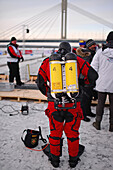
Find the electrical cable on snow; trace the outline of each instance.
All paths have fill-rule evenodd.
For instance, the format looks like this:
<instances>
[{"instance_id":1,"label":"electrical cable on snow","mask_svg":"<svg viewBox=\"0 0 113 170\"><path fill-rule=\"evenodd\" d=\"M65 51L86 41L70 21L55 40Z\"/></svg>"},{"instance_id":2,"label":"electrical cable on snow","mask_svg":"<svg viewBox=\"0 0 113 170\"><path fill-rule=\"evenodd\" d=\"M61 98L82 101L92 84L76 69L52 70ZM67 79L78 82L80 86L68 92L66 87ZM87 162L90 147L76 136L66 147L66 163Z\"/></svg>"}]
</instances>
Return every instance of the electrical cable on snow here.
<instances>
[{"instance_id":1,"label":"electrical cable on snow","mask_svg":"<svg viewBox=\"0 0 113 170\"><path fill-rule=\"evenodd\" d=\"M39 149L35 149L27 147L25 148L35 151L42 151L47 148L47 147L49 144L49 143L42 149L37 150Z\"/></svg>"},{"instance_id":2,"label":"electrical cable on snow","mask_svg":"<svg viewBox=\"0 0 113 170\"><path fill-rule=\"evenodd\" d=\"M13 106L11 105L2 105L4 106L0 107L0 110L2 110L2 112L7 113L9 113L9 116L19 115L17 114L21 113L21 110L15 110ZM44 109L38 109L34 107L35 105L34 106L29 108L31 109L29 110L38 111L44 112L46 110ZM10 110L6 111L5 112L4 107L12 107L10 108L14 111L8 111ZM109 115L109 113L104 113L104 115ZM18 112L16 114L12 114L12 113L16 112ZM25 104L28 105L28 102Z\"/></svg>"},{"instance_id":3,"label":"electrical cable on snow","mask_svg":"<svg viewBox=\"0 0 113 170\"><path fill-rule=\"evenodd\" d=\"M8 116L13 116L17 115L21 113L21 110L17 110L11 105L2 105L4 106L0 107L0 111L1 109L3 113L6 113L10 115ZM33 107L29 109L32 109L30 110L37 111L44 111L42 112L46 111L42 109L38 109ZM3 109L9 107L14 111L10 111L10 109L5 109L9 111L6 111ZM13 115L14 112L18 112L14 114ZM28 103L25 104L28 105Z\"/></svg>"},{"instance_id":4,"label":"electrical cable on snow","mask_svg":"<svg viewBox=\"0 0 113 170\"><path fill-rule=\"evenodd\" d=\"M21 112L19 110L15 110L12 105L5 105L1 107L0 110L2 110L2 112L7 113L9 113L9 116L17 115ZM9 111L4 111L3 107L4 108L5 107L12 107L10 108L14 111L10 111L8 110ZM17 114L12 114L13 112L17 112Z\"/></svg>"}]
</instances>

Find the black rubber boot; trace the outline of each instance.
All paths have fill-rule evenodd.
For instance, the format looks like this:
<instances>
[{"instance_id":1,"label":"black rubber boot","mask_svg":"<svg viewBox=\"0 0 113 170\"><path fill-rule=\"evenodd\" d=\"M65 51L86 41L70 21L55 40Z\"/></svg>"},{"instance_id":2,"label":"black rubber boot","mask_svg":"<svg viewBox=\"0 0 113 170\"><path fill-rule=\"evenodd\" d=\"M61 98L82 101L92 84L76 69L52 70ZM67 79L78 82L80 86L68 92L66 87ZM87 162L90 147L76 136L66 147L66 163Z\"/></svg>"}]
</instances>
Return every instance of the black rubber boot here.
<instances>
[{"instance_id":1,"label":"black rubber boot","mask_svg":"<svg viewBox=\"0 0 113 170\"><path fill-rule=\"evenodd\" d=\"M84 117L83 121L88 122L90 122L90 120L87 116L85 117Z\"/></svg>"},{"instance_id":2,"label":"black rubber boot","mask_svg":"<svg viewBox=\"0 0 113 170\"><path fill-rule=\"evenodd\" d=\"M58 168L59 166L60 161L59 156L56 156L52 154L51 153L49 159L53 167Z\"/></svg>"},{"instance_id":3,"label":"black rubber boot","mask_svg":"<svg viewBox=\"0 0 113 170\"><path fill-rule=\"evenodd\" d=\"M52 154L51 155L50 148L50 144L47 145L47 144L43 146L42 145L43 152L48 156L49 160L53 166L53 167L57 168L58 166L59 168L60 158L59 159L60 155L58 156L56 156ZM46 148L46 146L47 146L47 147ZM44 148L45 148L45 149L44 150Z\"/></svg>"},{"instance_id":4,"label":"black rubber boot","mask_svg":"<svg viewBox=\"0 0 113 170\"><path fill-rule=\"evenodd\" d=\"M69 156L69 164L71 168L75 168L78 163L79 160L81 160L77 157L73 157Z\"/></svg>"},{"instance_id":5,"label":"black rubber boot","mask_svg":"<svg viewBox=\"0 0 113 170\"><path fill-rule=\"evenodd\" d=\"M96 117L96 114L95 114L91 112L87 114L87 116L92 117Z\"/></svg>"}]
</instances>

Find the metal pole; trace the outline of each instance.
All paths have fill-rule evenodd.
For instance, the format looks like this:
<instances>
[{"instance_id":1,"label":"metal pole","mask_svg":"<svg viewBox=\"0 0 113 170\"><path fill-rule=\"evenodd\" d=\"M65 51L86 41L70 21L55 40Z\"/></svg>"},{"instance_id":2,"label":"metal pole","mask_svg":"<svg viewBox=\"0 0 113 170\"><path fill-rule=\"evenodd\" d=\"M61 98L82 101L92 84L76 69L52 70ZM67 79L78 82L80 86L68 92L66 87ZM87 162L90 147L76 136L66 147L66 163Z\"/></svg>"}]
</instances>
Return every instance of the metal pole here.
<instances>
[{"instance_id":1,"label":"metal pole","mask_svg":"<svg viewBox=\"0 0 113 170\"><path fill-rule=\"evenodd\" d=\"M67 37L67 0L62 0L62 10L61 13L62 11L61 17L62 15L61 22L61 39L66 39Z\"/></svg>"},{"instance_id":2,"label":"metal pole","mask_svg":"<svg viewBox=\"0 0 113 170\"><path fill-rule=\"evenodd\" d=\"M23 54L25 54L25 25L23 25Z\"/></svg>"},{"instance_id":3,"label":"metal pole","mask_svg":"<svg viewBox=\"0 0 113 170\"><path fill-rule=\"evenodd\" d=\"M67 0L66 0L65 5L65 40L67 37Z\"/></svg>"}]
</instances>

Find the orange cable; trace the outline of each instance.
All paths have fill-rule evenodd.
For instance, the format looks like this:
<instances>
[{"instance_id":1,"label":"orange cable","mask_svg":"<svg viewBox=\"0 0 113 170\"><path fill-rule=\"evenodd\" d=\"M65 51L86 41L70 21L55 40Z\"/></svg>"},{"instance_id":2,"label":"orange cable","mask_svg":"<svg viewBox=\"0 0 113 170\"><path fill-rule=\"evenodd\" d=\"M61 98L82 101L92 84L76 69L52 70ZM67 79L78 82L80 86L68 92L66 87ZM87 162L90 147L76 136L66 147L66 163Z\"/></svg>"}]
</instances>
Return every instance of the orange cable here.
<instances>
[{"instance_id":1,"label":"orange cable","mask_svg":"<svg viewBox=\"0 0 113 170\"><path fill-rule=\"evenodd\" d=\"M27 147L25 148L27 148L34 151L42 151L50 144L47 144L44 148L40 150L34 149Z\"/></svg>"}]
</instances>

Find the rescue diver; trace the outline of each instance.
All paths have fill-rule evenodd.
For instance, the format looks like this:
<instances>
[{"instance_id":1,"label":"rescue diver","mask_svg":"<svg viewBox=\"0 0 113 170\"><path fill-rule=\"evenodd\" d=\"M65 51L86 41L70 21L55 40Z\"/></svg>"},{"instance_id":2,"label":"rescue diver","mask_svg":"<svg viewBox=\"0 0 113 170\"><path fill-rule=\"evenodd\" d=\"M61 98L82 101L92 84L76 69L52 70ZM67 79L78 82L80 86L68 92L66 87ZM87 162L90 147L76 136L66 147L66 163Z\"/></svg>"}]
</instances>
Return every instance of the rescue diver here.
<instances>
[{"instance_id":1,"label":"rescue diver","mask_svg":"<svg viewBox=\"0 0 113 170\"><path fill-rule=\"evenodd\" d=\"M76 102L76 108L70 109L56 109L54 105L54 101L55 99L51 96L50 81L50 68L49 61L50 57L44 59L39 69L38 73L38 77L36 82L39 89L42 93L44 95L48 97L48 106L45 112L46 115L49 119L50 133L49 137L50 149L50 153L49 160L50 160L53 167L59 167L60 159L60 143L63 132L64 131L67 138L68 147L69 159L69 163L70 167L74 168L77 165L79 158L78 154L79 150L79 129L81 121L84 117L83 118L83 113L81 108L80 95L77 97L73 93L73 98L75 98L76 97L77 104ZM91 85L89 86L94 86L95 82L98 77L98 75L96 71L91 67L89 63L85 61L81 58L77 56L73 53L71 53L71 47L69 43L65 41L62 41L59 46L58 53L56 54L52 54L54 58L54 55L59 57L60 56L63 61L67 56L68 58L72 57L76 59L77 63L78 79L80 74L81 73L87 78L88 82L87 83ZM57 98L61 98L62 94L65 99L65 108L67 107L71 107L73 106L73 102L71 100L67 95L67 94L66 95L65 93L56 95ZM62 103L57 106L62 107Z\"/></svg>"}]
</instances>

